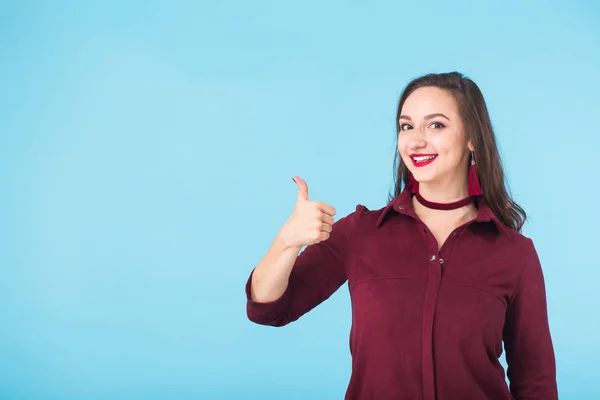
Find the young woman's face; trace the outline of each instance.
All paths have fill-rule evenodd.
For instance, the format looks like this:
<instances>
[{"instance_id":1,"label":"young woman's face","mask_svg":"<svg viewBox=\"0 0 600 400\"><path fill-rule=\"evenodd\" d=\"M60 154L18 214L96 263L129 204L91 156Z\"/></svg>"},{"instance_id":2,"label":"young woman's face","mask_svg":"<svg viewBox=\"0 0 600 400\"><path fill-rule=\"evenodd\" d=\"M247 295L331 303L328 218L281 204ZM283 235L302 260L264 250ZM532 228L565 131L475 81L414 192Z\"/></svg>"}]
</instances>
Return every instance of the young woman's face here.
<instances>
[{"instance_id":1,"label":"young woman's face","mask_svg":"<svg viewBox=\"0 0 600 400\"><path fill-rule=\"evenodd\" d=\"M445 183L463 179L466 185L466 170L468 155L472 147L465 135L459 115L457 103L450 93L436 87L422 87L410 94L403 105L399 121L400 125L400 132L398 138L398 149L403 161L419 183Z\"/></svg>"}]
</instances>

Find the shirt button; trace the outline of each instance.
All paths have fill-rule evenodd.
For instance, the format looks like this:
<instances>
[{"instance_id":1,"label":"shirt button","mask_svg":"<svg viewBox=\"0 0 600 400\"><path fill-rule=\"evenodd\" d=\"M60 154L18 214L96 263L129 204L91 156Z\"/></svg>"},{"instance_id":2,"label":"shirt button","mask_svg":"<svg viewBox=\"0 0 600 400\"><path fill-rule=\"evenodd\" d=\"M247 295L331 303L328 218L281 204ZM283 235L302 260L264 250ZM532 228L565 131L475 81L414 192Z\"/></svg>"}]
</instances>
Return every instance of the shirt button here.
<instances>
[{"instance_id":1,"label":"shirt button","mask_svg":"<svg viewBox=\"0 0 600 400\"><path fill-rule=\"evenodd\" d=\"M443 264L444 262L444 261L441 257L439 260L440 264Z\"/></svg>"},{"instance_id":2,"label":"shirt button","mask_svg":"<svg viewBox=\"0 0 600 400\"><path fill-rule=\"evenodd\" d=\"M399 206L398 207L399 210L403 210L404 208L405 207L401 205Z\"/></svg>"},{"instance_id":3,"label":"shirt button","mask_svg":"<svg viewBox=\"0 0 600 400\"><path fill-rule=\"evenodd\" d=\"M427 233L428 233L428 229L426 228L424 228L424 232Z\"/></svg>"},{"instance_id":4,"label":"shirt button","mask_svg":"<svg viewBox=\"0 0 600 400\"><path fill-rule=\"evenodd\" d=\"M430 261L434 261L436 258L435 254L434 256L433 254L430 259Z\"/></svg>"}]
</instances>

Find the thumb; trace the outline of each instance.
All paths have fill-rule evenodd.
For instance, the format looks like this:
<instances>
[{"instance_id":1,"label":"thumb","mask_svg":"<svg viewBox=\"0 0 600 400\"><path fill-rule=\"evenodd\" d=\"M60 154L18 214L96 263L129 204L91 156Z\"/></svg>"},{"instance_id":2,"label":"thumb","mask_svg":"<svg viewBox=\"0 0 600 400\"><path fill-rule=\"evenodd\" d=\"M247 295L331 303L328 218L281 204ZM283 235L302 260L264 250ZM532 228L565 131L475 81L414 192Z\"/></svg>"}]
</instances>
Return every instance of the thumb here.
<instances>
[{"instance_id":1,"label":"thumb","mask_svg":"<svg viewBox=\"0 0 600 400\"><path fill-rule=\"evenodd\" d=\"M309 200L308 191L308 187L305 181L301 178L297 176L293 177L293 179L297 185L298 187L298 200L303 200L307 201Z\"/></svg>"}]
</instances>

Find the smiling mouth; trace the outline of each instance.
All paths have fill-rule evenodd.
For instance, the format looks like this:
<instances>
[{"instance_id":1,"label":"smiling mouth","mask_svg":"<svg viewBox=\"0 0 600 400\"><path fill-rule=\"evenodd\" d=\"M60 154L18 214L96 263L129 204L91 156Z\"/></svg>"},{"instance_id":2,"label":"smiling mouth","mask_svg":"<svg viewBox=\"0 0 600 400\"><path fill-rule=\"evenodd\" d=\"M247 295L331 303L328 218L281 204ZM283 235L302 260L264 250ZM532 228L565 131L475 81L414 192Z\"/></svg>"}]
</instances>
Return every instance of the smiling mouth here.
<instances>
[{"instance_id":1,"label":"smiling mouth","mask_svg":"<svg viewBox=\"0 0 600 400\"><path fill-rule=\"evenodd\" d=\"M436 157L437 159L437 154L411 154L410 157L416 167L421 167L429 164L435 160Z\"/></svg>"}]
</instances>

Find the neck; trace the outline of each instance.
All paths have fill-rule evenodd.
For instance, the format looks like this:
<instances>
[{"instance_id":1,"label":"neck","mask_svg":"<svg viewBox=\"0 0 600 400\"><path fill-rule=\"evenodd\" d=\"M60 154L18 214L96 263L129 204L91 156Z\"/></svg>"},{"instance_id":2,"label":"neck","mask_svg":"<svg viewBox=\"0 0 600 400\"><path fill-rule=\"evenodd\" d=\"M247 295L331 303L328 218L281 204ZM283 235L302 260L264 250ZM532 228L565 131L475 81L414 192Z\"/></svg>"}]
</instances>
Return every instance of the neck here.
<instances>
[{"instance_id":1,"label":"neck","mask_svg":"<svg viewBox=\"0 0 600 400\"><path fill-rule=\"evenodd\" d=\"M416 195L412 197L412 205L418 216L424 219L434 218L439 221L458 221L468 220L475 217L477 213L477 209L474 203L473 198L469 195L466 187L448 187L444 188L438 187L434 188L433 185L423 185L419 184L419 192L422 202L419 201ZM464 204L452 204L452 203L462 202ZM431 205L428 208L427 204Z\"/></svg>"},{"instance_id":2,"label":"neck","mask_svg":"<svg viewBox=\"0 0 600 400\"><path fill-rule=\"evenodd\" d=\"M444 225L449 224L454 225L458 225L477 217L477 208L472 201L465 205L457 208L453 207L449 209L431 208L420 203L416 196L413 196L412 201L412 207L419 218L427 223L432 224Z\"/></svg>"},{"instance_id":3,"label":"neck","mask_svg":"<svg viewBox=\"0 0 600 400\"><path fill-rule=\"evenodd\" d=\"M426 207L431 209L442 210L452 210L456 209L461 208L470 204L474 201L472 196L468 196L461 200L454 202L448 203L444 203L432 202L422 197L421 193L416 193L415 197L419 203Z\"/></svg>"},{"instance_id":4,"label":"neck","mask_svg":"<svg viewBox=\"0 0 600 400\"><path fill-rule=\"evenodd\" d=\"M468 190L465 182L461 185L443 185L428 183L419 183L419 194L425 199L430 202L446 204L449 203L453 203L464 199L468 197Z\"/></svg>"}]
</instances>

